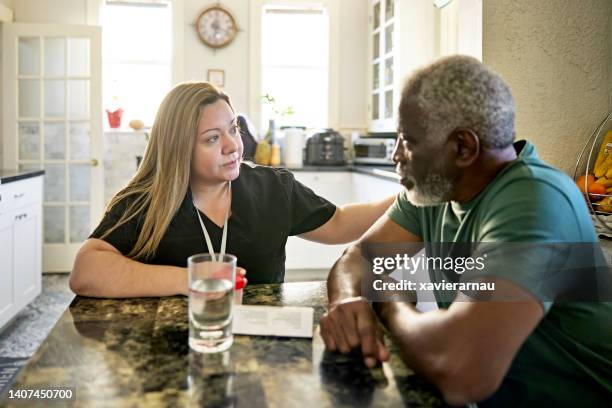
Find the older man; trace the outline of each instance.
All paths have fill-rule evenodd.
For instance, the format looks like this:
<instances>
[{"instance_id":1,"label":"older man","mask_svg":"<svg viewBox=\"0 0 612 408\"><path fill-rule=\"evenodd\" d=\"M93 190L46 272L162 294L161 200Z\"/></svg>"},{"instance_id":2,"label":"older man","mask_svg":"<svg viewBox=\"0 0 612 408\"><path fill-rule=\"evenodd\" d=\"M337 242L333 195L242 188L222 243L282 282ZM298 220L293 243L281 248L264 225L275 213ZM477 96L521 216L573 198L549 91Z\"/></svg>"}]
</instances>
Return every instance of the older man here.
<instances>
[{"instance_id":1,"label":"older man","mask_svg":"<svg viewBox=\"0 0 612 408\"><path fill-rule=\"evenodd\" d=\"M480 401L480 406L513 406L554 405L609 406L612 393L612 303L588 302L557 302L557 293L546 294L545 270L528 257L517 256L511 263L504 257L489 257L487 272L480 276L481 281L495 283L497 293L503 293L503 301L478 301L458 291L453 302L438 301L440 309L420 314L410 302L369 303L362 293L362 252L365 244L429 242L478 243L527 243L535 246L550 243L597 243L596 237L583 198L569 177L544 163L537 157L534 146L526 141L514 142L514 103L508 87L499 76L472 57L455 56L443 59L417 72L404 87L399 109L398 140L394 157L405 189L387 213L365 234L360 243L346 251L333 268L328 278L329 312L321 319L321 333L328 348L345 353L360 347L366 365L372 366L389 358L378 323L386 326L408 365L439 387L448 403L457 404ZM453 280L448 272L429 270L433 283Z\"/></svg>"}]
</instances>

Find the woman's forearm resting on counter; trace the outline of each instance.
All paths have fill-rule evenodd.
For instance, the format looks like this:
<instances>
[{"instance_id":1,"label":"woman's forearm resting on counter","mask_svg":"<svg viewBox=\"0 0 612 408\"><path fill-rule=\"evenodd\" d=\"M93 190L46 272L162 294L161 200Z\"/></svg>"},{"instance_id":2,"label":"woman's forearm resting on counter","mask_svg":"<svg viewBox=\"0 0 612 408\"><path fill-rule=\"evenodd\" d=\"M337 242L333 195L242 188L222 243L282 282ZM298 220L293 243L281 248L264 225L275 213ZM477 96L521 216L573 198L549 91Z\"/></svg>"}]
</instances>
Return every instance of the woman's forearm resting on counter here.
<instances>
[{"instance_id":1,"label":"woman's forearm resting on counter","mask_svg":"<svg viewBox=\"0 0 612 408\"><path fill-rule=\"evenodd\" d=\"M135 261L123 255L111 245L99 239L88 239L78 252L70 278L70 289L78 295L96 297L122 298L127 297L145 297L170 296L180 294L187 294L188 284L187 269L173 266L151 265Z\"/></svg>"}]
</instances>

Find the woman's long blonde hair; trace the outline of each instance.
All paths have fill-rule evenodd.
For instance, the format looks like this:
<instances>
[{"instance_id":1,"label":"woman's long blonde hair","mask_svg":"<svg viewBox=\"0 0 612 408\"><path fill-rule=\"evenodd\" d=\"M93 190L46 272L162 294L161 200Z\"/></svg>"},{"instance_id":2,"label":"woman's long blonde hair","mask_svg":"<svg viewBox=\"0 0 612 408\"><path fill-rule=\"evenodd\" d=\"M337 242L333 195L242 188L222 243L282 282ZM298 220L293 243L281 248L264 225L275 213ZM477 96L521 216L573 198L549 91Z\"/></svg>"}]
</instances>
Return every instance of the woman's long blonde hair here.
<instances>
[{"instance_id":1,"label":"woman's long blonde hair","mask_svg":"<svg viewBox=\"0 0 612 408\"><path fill-rule=\"evenodd\" d=\"M141 163L135 175L124 189L115 195L109 203L106 212L110 211L118 204L129 197L133 199L114 226L108 229L100 238L104 239L116 229L143 213L144 218L138 240L127 256L131 258L145 260L153 257L172 219L180 207L189 187L192 154L196 137L198 123L203 107L219 100L225 100L233 111L229 97L211 84L200 82L178 84L174 87L163 100L159 108L150 134L150 138Z\"/></svg>"}]
</instances>

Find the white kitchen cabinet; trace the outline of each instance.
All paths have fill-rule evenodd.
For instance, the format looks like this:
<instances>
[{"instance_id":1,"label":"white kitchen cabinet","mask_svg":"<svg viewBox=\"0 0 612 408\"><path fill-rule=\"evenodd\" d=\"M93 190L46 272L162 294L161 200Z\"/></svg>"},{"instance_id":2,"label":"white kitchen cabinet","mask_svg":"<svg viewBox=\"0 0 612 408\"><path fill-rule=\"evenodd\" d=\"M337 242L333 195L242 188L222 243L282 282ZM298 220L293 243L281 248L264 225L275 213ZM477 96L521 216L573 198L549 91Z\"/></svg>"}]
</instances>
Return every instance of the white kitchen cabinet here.
<instances>
[{"instance_id":1,"label":"white kitchen cabinet","mask_svg":"<svg viewBox=\"0 0 612 408\"><path fill-rule=\"evenodd\" d=\"M335 245L327 245L305 240L296 236L293 236L288 239L286 247L286 269L329 269L335 261L349 244ZM337 206L341 206L351 202L352 194L352 173L347 171L339 172L294 172L295 179L310 188L318 195L325 198Z\"/></svg>"},{"instance_id":2,"label":"white kitchen cabinet","mask_svg":"<svg viewBox=\"0 0 612 408\"><path fill-rule=\"evenodd\" d=\"M440 10L440 56L457 54L468 55L482 61L482 44L483 0L462 0L460 1L452 1L447 6Z\"/></svg>"},{"instance_id":3,"label":"white kitchen cabinet","mask_svg":"<svg viewBox=\"0 0 612 408\"><path fill-rule=\"evenodd\" d=\"M8 215L0 213L0 326L10 311L14 304L13 281L13 224ZM1 185L0 187L0 195L3 195Z\"/></svg>"},{"instance_id":4,"label":"white kitchen cabinet","mask_svg":"<svg viewBox=\"0 0 612 408\"><path fill-rule=\"evenodd\" d=\"M0 185L0 250L0 329L8 322L41 292L42 267L42 175L15 181Z\"/></svg>"},{"instance_id":5,"label":"white kitchen cabinet","mask_svg":"<svg viewBox=\"0 0 612 408\"><path fill-rule=\"evenodd\" d=\"M353 173L352 182L352 188L353 194L352 198L354 202L368 202L380 200L393 195L397 195L402 189L402 185L397 180L388 180L370 175L359 173Z\"/></svg>"},{"instance_id":6,"label":"white kitchen cabinet","mask_svg":"<svg viewBox=\"0 0 612 408\"><path fill-rule=\"evenodd\" d=\"M41 244L42 240L40 235L41 213L41 204L39 203L13 211L9 216L13 218L13 222L14 286L15 296L24 306L36 297L41 291Z\"/></svg>"},{"instance_id":7,"label":"white kitchen cabinet","mask_svg":"<svg viewBox=\"0 0 612 408\"><path fill-rule=\"evenodd\" d=\"M294 173L295 179L313 190L316 194L325 198L337 206L340 206L351 202L352 176L353 173L348 171L328 172L323 171L319 172L315 171L311 172L307 171L303 172L299 171Z\"/></svg>"},{"instance_id":8,"label":"white kitchen cabinet","mask_svg":"<svg viewBox=\"0 0 612 408\"><path fill-rule=\"evenodd\" d=\"M377 201L395 194L401 191L402 187L397 181L392 181L371 175L350 171L345 172L294 172L295 178L310 188L316 193L338 206L350 203ZM352 244L328 245L312 242L296 237L289 237L286 247L286 268L289 274L291 270L323 269L328 271L337 259L341 256L344 250Z\"/></svg>"},{"instance_id":9,"label":"white kitchen cabinet","mask_svg":"<svg viewBox=\"0 0 612 408\"><path fill-rule=\"evenodd\" d=\"M439 54L439 33L437 28L439 23L439 12L433 5L432 0L370 0L369 22L368 61L369 84L368 89L368 120L370 132L395 132L397 124L395 119L403 85L406 78L418 68L432 62Z\"/></svg>"}]
</instances>

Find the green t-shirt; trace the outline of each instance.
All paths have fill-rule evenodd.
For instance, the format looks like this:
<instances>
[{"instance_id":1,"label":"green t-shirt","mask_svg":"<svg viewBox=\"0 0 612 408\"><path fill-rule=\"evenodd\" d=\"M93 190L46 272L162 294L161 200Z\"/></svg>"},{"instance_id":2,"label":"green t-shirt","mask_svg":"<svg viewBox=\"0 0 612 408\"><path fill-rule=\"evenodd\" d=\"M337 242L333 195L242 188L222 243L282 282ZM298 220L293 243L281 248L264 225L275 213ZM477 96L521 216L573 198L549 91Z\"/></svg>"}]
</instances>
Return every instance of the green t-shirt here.
<instances>
[{"instance_id":1,"label":"green t-shirt","mask_svg":"<svg viewBox=\"0 0 612 408\"><path fill-rule=\"evenodd\" d=\"M391 219L427 243L596 243L597 239L584 199L572 180L568 176L544 163L537 156L534 146L525 140L514 143L518 156L516 160L505 167L483 191L467 203L450 202L435 206L417 207L410 204L404 191L388 212ZM518 254L513 260L495 265L495 258L488 257L487 274L510 280L528 291L541 302L546 315L519 350L502 384L496 393L478 406L531 406L551 403L557 406L612 406L612 302L552 302L549 293L546 297L534 282L546 280L540 275L544 269L531 257L522 257ZM432 282L453 281L452 277L443 271L429 271ZM439 307L448 307L450 302L442 300L436 292ZM440 256L431 253L437 246L426 246L427 256Z\"/></svg>"}]
</instances>

